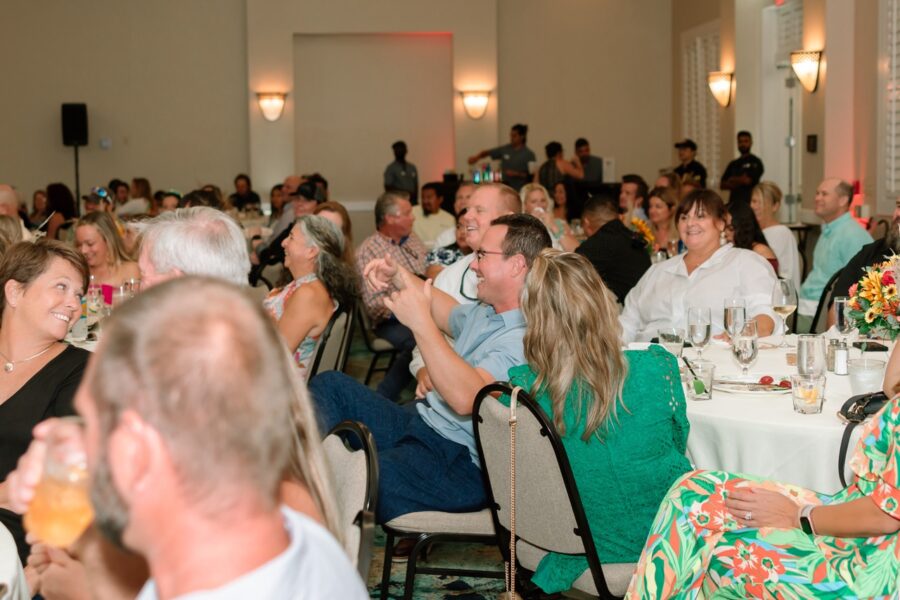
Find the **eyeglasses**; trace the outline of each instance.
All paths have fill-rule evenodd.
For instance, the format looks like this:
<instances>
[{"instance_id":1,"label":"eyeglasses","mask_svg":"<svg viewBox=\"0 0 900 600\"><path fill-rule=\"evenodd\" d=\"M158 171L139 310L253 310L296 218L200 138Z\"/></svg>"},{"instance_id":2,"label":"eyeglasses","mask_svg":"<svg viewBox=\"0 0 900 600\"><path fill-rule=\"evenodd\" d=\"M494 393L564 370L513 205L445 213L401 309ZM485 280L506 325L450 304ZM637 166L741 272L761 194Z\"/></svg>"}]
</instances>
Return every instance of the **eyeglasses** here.
<instances>
[{"instance_id":1,"label":"eyeglasses","mask_svg":"<svg viewBox=\"0 0 900 600\"><path fill-rule=\"evenodd\" d=\"M480 249L475 251L476 260L480 261L483 260L486 255L504 255L504 252L500 251L487 251Z\"/></svg>"}]
</instances>

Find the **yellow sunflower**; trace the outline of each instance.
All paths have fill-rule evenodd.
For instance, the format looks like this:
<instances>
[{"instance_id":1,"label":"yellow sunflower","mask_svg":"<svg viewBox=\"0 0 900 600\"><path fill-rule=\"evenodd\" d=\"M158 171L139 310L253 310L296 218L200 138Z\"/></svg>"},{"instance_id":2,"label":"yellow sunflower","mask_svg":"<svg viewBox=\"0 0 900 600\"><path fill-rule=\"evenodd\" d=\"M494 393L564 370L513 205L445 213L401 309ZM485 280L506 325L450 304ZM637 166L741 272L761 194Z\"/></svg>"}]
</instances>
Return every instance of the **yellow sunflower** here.
<instances>
[{"instance_id":1,"label":"yellow sunflower","mask_svg":"<svg viewBox=\"0 0 900 600\"><path fill-rule=\"evenodd\" d=\"M881 279L880 274L876 271L870 271L863 276L859 283L859 296L872 302L881 299Z\"/></svg>"},{"instance_id":2,"label":"yellow sunflower","mask_svg":"<svg viewBox=\"0 0 900 600\"><path fill-rule=\"evenodd\" d=\"M865 312L865 319L866 323L870 324L880 315L880 310L875 307L877 306L873 306Z\"/></svg>"},{"instance_id":3,"label":"yellow sunflower","mask_svg":"<svg viewBox=\"0 0 900 600\"><path fill-rule=\"evenodd\" d=\"M894 298L897 294L897 288L895 284L891 284L882 288L882 294L885 299L890 299Z\"/></svg>"}]
</instances>

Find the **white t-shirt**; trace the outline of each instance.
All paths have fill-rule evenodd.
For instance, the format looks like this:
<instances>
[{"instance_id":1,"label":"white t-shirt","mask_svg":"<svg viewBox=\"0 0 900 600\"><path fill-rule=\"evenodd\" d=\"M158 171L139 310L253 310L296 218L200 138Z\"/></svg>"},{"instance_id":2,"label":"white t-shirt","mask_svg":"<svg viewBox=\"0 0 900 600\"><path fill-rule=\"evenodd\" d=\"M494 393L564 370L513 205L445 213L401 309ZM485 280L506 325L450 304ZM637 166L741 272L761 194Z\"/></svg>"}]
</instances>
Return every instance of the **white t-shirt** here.
<instances>
[{"instance_id":1,"label":"white t-shirt","mask_svg":"<svg viewBox=\"0 0 900 600\"><path fill-rule=\"evenodd\" d=\"M477 301L477 277L470 267L475 258L476 253L472 252L451 265L443 269L436 277L433 282L433 287L446 293L462 304L470 304ZM410 372L414 377L425 364L418 347L413 350L412 358L409 368ZM452 343L451 338L445 335L446 339Z\"/></svg>"},{"instance_id":2,"label":"white t-shirt","mask_svg":"<svg viewBox=\"0 0 900 600\"><path fill-rule=\"evenodd\" d=\"M801 273L799 252L796 238L788 227L779 224L765 228L763 232L768 244L778 259L780 276L793 282L797 292L799 292L801 281Z\"/></svg>"},{"instance_id":3,"label":"white t-shirt","mask_svg":"<svg viewBox=\"0 0 900 600\"><path fill-rule=\"evenodd\" d=\"M282 506L286 527L291 539L289 547L275 558L254 570L218 588L194 592L179 596L176 600L244 600L249 598L272 599L306 599L313 600L332 598L368 600L369 595L358 574L351 564L345 552L327 530L308 517ZM157 600L158 596L154 582L151 578L145 585L136 600Z\"/></svg>"},{"instance_id":4,"label":"white t-shirt","mask_svg":"<svg viewBox=\"0 0 900 600\"><path fill-rule=\"evenodd\" d=\"M770 316L775 323L775 333L780 332L781 319L776 317L771 307L771 298L776 278L770 263L753 251L735 248L730 244L725 244L688 276L683 253L663 262L652 265L626 297L624 312L619 316L623 330L623 342L647 341L656 336L658 329L675 327L686 329L688 307L709 307L711 313L712 336L724 332L724 300L737 296L745 299L748 318L763 314Z\"/></svg>"}]
</instances>

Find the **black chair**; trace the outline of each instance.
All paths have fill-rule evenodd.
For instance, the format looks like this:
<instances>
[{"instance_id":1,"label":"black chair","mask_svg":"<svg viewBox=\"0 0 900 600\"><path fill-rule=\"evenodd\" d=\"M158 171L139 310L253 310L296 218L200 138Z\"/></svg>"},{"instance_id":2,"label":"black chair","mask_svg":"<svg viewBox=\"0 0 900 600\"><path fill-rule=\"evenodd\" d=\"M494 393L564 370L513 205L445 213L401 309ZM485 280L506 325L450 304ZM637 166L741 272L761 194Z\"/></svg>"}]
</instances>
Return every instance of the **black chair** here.
<instances>
[{"instance_id":1,"label":"black chair","mask_svg":"<svg viewBox=\"0 0 900 600\"><path fill-rule=\"evenodd\" d=\"M634 571L636 563L601 564L564 446L550 418L525 392L521 391L518 396L516 443L516 544L517 566L532 572L548 552L585 555L589 568L573 583L573 589L601 598L615 598L623 596ZM482 387L476 396L473 415L475 437L482 463L482 469L500 549L506 561L510 561L510 452L509 427L510 409L493 396L501 394L511 395L513 388L509 383L495 383Z\"/></svg>"},{"instance_id":2,"label":"black chair","mask_svg":"<svg viewBox=\"0 0 900 600\"><path fill-rule=\"evenodd\" d=\"M391 367L399 351L391 342L376 335L366 312L363 301L359 300L357 303L357 315L363 331L365 343L368 349L373 355L365 379L365 385L369 386L372 376L377 372L387 372ZM379 360L385 356L389 357L387 365L383 367L378 366Z\"/></svg>"},{"instance_id":3,"label":"black chair","mask_svg":"<svg viewBox=\"0 0 900 600\"><path fill-rule=\"evenodd\" d=\"M322 371L332 370L343 371L349 352L352 330L354 309L351 305L347 307L340 307L334 312L322 334L310 371L309 375L310 379Z\"/></svg>"},{"instance_id":4,"label":"black chair","mask_svg":"<svg viewBox=\"0 0 900 600\"><path fill-rule=\"evenodd\" d=\"M826 284L821 295L809 329L809 333L813 334L817 333L817 329L819 320L829 309L832 303L832 299L835 285L842 271L838 270L831 277Z\"/></svg>"},{"instance_id":5,"label":"black chair","mask_svg":"<svg viewBox=\"0 0 900 600\"><path fill-rule=\"evenodd\" d=\"M367 580L371 562L375 528L375 514L379 481L377 451L373 436L366 426L356 421L343 421L334 427L322 442L327 464L330 470L335 496L344 526L345 545L355 561L363 581Z\"/></svg>"}]
</instances>

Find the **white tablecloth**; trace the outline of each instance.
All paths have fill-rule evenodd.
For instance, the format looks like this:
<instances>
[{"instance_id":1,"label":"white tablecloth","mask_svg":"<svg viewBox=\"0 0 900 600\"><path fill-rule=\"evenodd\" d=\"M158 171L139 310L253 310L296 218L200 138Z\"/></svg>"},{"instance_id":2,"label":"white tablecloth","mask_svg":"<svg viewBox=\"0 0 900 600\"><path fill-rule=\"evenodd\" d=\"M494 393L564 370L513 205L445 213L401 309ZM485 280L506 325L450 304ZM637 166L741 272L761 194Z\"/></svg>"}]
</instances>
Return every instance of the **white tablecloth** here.
<instances>
[{"instance_id":1,"label":"white tablecloth","mask_svg":"<svg viewBox=\"0 0 900 600\"><path fill-rule=\"evenodd\" d=\"M797 484L822 493L833 493L841 489L837 468L839 450L844 424L837 416L837 411L851 395L849 377L827 373L824 409L821 414L807 415L794 413L791 394L742 395L714 390L710 401L687 401L687 412L691 427L688 443L688 455L697 468L722 470L756 475L769 479ZM789 349L763 348L750 372L758 377L767 374L777 377L796 373L796 367L787 365L786 353ZM725 345L709 344L702 357L716 363L716 377L740 374L740 369ZM868 357L887 360L888 353L867 353ZM848 457L853 451L860 427L851 441ZM690 359L697 355L695 350L685 349L686 356ZM861 352L851 349L851 358L858 358Z\"/></svg>"},{"instance_id":2,"label":"white tablecloth","mask_svg":"<svg viewBox=\"0 0 900 600\"><path fill-rule=\"evenodd\" d=\"M13 538L4 526L0 524L0 600L27 600L31 598Z\"/></svg>"}]
</instances>

